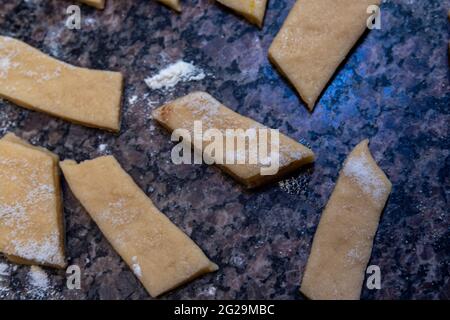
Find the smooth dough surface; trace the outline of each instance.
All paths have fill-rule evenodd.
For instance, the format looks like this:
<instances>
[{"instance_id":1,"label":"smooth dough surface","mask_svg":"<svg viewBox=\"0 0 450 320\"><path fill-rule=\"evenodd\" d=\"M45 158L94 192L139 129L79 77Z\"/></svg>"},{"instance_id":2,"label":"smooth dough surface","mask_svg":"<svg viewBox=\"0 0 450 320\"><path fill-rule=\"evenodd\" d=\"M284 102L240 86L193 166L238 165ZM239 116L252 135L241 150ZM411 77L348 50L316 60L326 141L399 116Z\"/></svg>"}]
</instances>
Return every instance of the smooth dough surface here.
<instances>
[{"instance_id":1,"label":"smooth dough surface","mask_svg":"<svg viewBox=\"0 0 450 320\"><path fill-rule=\"evenodd\" d=\"M367 12L369 5L380 5L381 0L298 0L294 5L282 27L273 42L269 50L269 57L281 73L286 76L296 89L311 111L313 109L317 100L339 66L352 48L367 28L367 21L370 16Z\"/></svg>"},{"instance_id":2,"label":"smooth dough surface","mask_svg":"<svg viewBox=\"0 0 450 320\"><path fill-rule=\"evenodd\" d=\"M206 92L195 92L173 101L157 109L153 113L153 118L170 131L177 129L187 129L193 136L194 121L202 121L203 125L203 131L210 129L218 129L225 135L225 129L241 129L246 130L251 128L258 129L268 129L265 126L249 118L243 116L226 107ZM279 150L279 157L280 169L276 175L261 175L261 168L264 167L261 163L255 164L246 163L244 164L218 164L219 167L238 181L247 187L252 188L274 180L305 165L314 161L314 154L310 149L290 138L280 133ZM237 150L237 143L233 151L236 154L246 154L248 147L241 150ZM204 150L195 150L201 152Z\"/></svg>"},{"instance_id":3,"label":"smooth dough surface","mask_svg":"<svg viewBox=\"0 0 450 320\"><path fill-rule=\"evenodd\" d=\"M156 0L164 4L178 12L182 11L181 10L181 5L179 0Z\"/></svg>"},{"instance_id":4,"label":"smooth dough surface","mask_svg":"<svg viewBox=\"0 0 450 320\"><path fill-rule=\"evenodd\" d=\"M267 5L267 0L216 0L220 3L232 9L243 16L252 23L260 27L262 27L264 19L266 9Z\"/></svg>"},{"instance_id":5,"label":"smooth dough surface","mask_svg":"<svg viewBox=\"0 0 450 320\"><path fill-rule=\"evenodd\" d=\"M105 156L78 164L73 161L62 161L60 165L71 190L99 227L108 240L133 271L151 295L154 297L181 285L203 274L217 270L217 266L209 260L198 246L184 233L179 229L163 214L156 208L152 202L121 167L113 156Z\"/></svg>"},{"instance_id":6,"label":"smooth dough surface","mask_svg":"<svg viewBox=\"0 0 450 320\"><path fill-rule=\"evenodd\" d=\"M64 268L66 264L64 256L64 228L59 169L58 164L59 160L57 156L45 149L33 146L12 134L7 134L0 141L0 252L4 253L8 259L16 263L27 264L38 264L60 268Z\"/></svg>"},{"instance_id":7,"label":"smooth dough surface","mask_svg":"<svg viewBox=\"0 0 450 320\"><path fill-rule=\"evenodd\" d=\"M368 140L363 140L351 153L346 160L334 190L323 213L315 235L311 251L301 285L301 292L310 298L323 300L334 299L355 300L359 299L365 275L365 271L371 255L373 240L377 230L381 214L392 188L391 183L372 157L368 148Z\"/></svg>"},{"instance_id":8,"label":"smooth dough surface","mask_svg":"<svg viewBox=\"0 0 450 320\"><path fill-rule=\"evenodd\" d=\"M34 110L44 112L73 122L92 127L100 128L112 131L119 131L123 79L121 73L115 72L92 70L75 67L52 58L24 43L12 38L0 36L0 96L15 103L20 106Z\"/></svg>"},{"instance_id":9,"label":"smooth dough surface","mask_svg":"<svg viewBox=\"0 0 450 320\"><path fill-rule=\"evenodd\" d=\"M104 9L105 5L105 0L79 0L79 1L88 5L90 5L98 9Z\"/></svg>"}]
</instances>

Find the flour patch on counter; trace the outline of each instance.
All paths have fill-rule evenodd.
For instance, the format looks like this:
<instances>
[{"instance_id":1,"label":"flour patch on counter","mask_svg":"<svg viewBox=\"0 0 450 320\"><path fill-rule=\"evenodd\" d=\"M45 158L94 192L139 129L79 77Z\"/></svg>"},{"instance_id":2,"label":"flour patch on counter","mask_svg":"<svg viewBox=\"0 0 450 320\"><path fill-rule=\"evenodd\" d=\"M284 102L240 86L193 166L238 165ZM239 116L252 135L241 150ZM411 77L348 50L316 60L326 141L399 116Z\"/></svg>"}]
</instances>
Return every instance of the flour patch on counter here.
<instances>
[{"instance_id":1,"label":"flour patch on counter","mask_svg":"<svg viewBox=\"0 0 450 320\"><path fill-rule=\"evenodd\" d=\"M106 153L108 148L108 145L103 143L101 144L99 144L98 147L98 152L102 153Z\"/></svg>"},{"instance_id":2,"label":"flour patch on counter","mask_svg":"<svg viewBox=\"0 0 450 320\"><path fill-rule=\"evenodd\" d=\"M188 63L182 60L180 60L162 69L158 74L151 77L145 79L145 82L150 89L155 90L169 90L175 87L178 83L182 82L199 81L203 80L206 76L204 71L200 68L196 66L191 63Z\"/></svg>"},{"instance_id":3,"label":"flour patch on counter","mask_svg":"<svg viewBox=\"0 0 450 320\"><path fill-rule=\"evenodd\" d=\"M29 279L29 283L32 287L37 288L44 290L46 290L49 286L49 280L47 275L45 271L41 268L37 266L31 266L30 271L28 274Z\"/></svg>"},{"instance_id":4,"label":"flour patch on counter","mask_svg":"<svg viewBox=\"0 0 450 320\"><path fill-rule=\"evenodd\" d=\"M128 100L129 104L131 105L135 104L138 99L138 96L136 95L131 96Z\"/></svg>"},{"instance_id":5,"label":"flour patch on counter","mask_svg":"<svg viewBox=\"0 0 450 320\"><path fill-rule=\"evenodd\" d=\"M6 277L10 275L9 269L9 265L5 263L0 263L0 277Z\"/></svg>"}]
</instances>

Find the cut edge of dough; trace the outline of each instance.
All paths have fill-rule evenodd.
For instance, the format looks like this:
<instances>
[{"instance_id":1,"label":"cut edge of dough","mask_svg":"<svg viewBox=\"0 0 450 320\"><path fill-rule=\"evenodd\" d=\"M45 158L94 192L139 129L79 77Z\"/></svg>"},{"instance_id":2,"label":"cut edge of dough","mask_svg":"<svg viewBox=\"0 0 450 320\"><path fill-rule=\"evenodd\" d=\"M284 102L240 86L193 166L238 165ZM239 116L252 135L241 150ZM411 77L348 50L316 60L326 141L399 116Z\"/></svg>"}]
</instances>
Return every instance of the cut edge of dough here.
<instances>
[{"instance_id":1,"label":"cut edge of dough","mask_svg":"<svg viewBox=\"0 0 450 320\"><path fill-rule=\"evenodd\" d=\"M309 111L312 112L315 108L317 101L320 96L320 95L314 99L310 102L308 102L308 100L303 93L301 89L302 88L297 87L289 78L281 66L278 62L276 57L273 53L273 41L272 44L269 49L268 54L268 56L270 61L275 67L281 75L282 77L286 79L289 84L296 92Z\"/></svg>"},{"instance_id":2,"label":"cut edge of dough","mask_svg":"<svg viewBox=\"0 0 450 320\"><path fill-rule=\"evenodd\" d=\"M180 2L181 1L176 1L176 3L172 4L163 0L158 0L158 2L167 7L173 10L178 13L181 13L182 9Z\"/></svg>"},{"instance_id":3,"label":"cut edge of dough","mask_svg":"<svg viewBox=\"0 0 450 320\"><path fill-rule=\"evenodd\" d=\"M79 0L80 2L93 7L97 9L103 10L105 7L105 0L98 0L100 1L92 0Z\"/></svg>"},{"instance_id":4,"label":"cut edge of dough","mask_svg":"<svg viewBox=\"0 0 450 320\"><path fill-rule=\"evenodd\" d=\"M230 6L224 3L220 0L216 0L217 3L226 8L233 11L235 14L240 16L246 19L247 21L261 29L263 28L267 9L267 1L266 4L262 17L258 17L255 15L248 14L244 12L241 12Z\"/></svg>"}]
</instances>

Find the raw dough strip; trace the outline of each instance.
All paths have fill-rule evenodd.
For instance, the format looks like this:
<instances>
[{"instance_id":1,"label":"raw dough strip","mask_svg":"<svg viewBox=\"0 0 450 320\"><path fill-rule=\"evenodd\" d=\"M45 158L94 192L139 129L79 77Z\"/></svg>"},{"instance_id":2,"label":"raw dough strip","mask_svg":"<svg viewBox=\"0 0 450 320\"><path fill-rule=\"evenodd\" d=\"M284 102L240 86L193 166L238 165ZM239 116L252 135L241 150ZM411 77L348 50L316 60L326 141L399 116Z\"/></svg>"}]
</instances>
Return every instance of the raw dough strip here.
<instances>
[{"instance_id":1,"label":"raw dough strip","mask_svg":"<svg viewBox=\"0 0 450 320\"><path fill-rule=\"evenodd\" d=\"M153 112L153 118L170 131L177 129L187 129L193 137L194 121L202 121L203 127L203 132L209 129L218 129L225 135L225 129L267 129L265 126L249 118L243 116L226 107L206 92L195 92L173 101L159 108ZM261 175L262 164L218 164L219 167L238 181L249 188L257 187L274 180L295 170L304 165L314 161L314 153L308 148L288 137L280 133L279 150L279 157L280 169L276 175ZM235 155L244 154L249 150L236 150L236 145L234 151ZM196 150L196 152L201 152L204 150ZM229 150L224 150L226 154ZM267 149L271 149L268 145Z\"/></svg>"},{"instance_id":2,"label":"raw dough strip","mask_svg":"<svg viewBox=\"0 0 450 320\"><path fill-rule=\"evenodd\" d=\"M58 165L59 157L45 149L33 146L12 134L7 134L0 141L0 252L4 253L10 261L21 264L39 264L63 269L66 265L64 254L64 227L59 170Z\"/></svg>"},{"instance_id":3,"label":"raw dough strip","mask_svg":"<svg viewBox=\"0 0 450 320\"><path fill-rule=\"evenodd\" d=\"M247 20L261 28L263 25L264 18L267 5L267 0L216 0L220 3L230 8L245 17Z\"/></svg>"},{"instance_id":4,"label":"raw dough strip","mask_svg":"<svg viewBox=\"0 0 450 320\"><path fill-rule=\"evenodd\" d=\"M114 157L106 156L78 164L73 161L67 160L60 163L65 177L72 191L99 227L108 240L133 271L151 295L154 297L181 285L205 273L216 271L218 267L208 259L199 247L154 206L152 202L121 167Z\"/></svg>"},{"instance_id":5,"label":"raw dough strip","mask_svg":"<svg viewBox=\"0 0 450 320\"><path fill-rule=\"evenodd\" d=\"M81 2L94 7L98 9L104 9L105 5L105 0L78 0Z\"/></svg>"},{"instance_id":6,"label":"raw dough strip","mask_svg":"<svg viewBox=\"0 0 450 320\"><path fill-rule=\"evenodd\" d=\"M269 56L271 60L281 73L287 77L312 111L317 100L338 67L367 28L367 21L369 17L367 10L370 5L380 5L381 0L338 0L334 1L326 0L298 0L295 4L280 31L274 40L269 50Z\"/></svg>"},{"instance_id":7,"label":"raw dough strip","mask_svg":"<svg viewBox=\"0 0 450 320\"><path fill-rule=\"evenodd\" d=\"M311 299L338 299L355 300L359 299L365 275L365 270L369 261L372 249L374 237L378 227L380 217L391 190L392 186L389 180L373 159L368 148L368 140L363 140L349 155L340 174L337 184L322 215L313 243L301 286L301 292Z\"/></svg>"},{"instance_id":8,"label":"raw dough strip","mask_svg":"<svg viewBox=\"0 0 450 320\"><path fill-rule=\"evenodd\" d=\"M181 5L179 0L156 0L158 1L169 7L178 12L181 12Z\"/></svg>"},{"instance_id":9,"label":"raw dough strip","mask_svg":"<svg viewBox=\"0 0 450 320\"><path fill-rule=\"evenodd\" d=\"M52 58L24 43L12 38L0 36L0 96L23 107L47 113L76 123L117 132L120 126L120 113L123 79L121 74L117 72L91 70L75 67Z\"/></svg>"}]
</instances>

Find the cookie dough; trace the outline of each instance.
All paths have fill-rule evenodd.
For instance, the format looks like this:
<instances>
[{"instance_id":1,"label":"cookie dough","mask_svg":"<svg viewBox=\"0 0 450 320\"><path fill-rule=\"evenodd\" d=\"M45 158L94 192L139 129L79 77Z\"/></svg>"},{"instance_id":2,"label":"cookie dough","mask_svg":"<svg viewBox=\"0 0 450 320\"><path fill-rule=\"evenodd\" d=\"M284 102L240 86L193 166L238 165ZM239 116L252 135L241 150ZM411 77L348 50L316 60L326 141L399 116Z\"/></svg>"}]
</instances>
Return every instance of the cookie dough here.
<instances>
[{"instance_id":1,"label":"cookie dough","mask_svg":"<svg viewBox=\"0 0 450 320\"><path fill-rule=\"evenodd\" d=\"M52 58L24 43L12 38L0 36L0 96L26 108L47 113L73 122L92 127L100 128L117 132L120 126L120 115L123 79L121 74L117 72L91 70L75 67Z\"/></svg>"},{"instance_id":2,"label":"cookie dough","mask_svg":"<svg viewBox=\"0 0 450 320\"><path fill-rule=\"evenodd\" d=\"M391 183L372 157L368 148L369 140L363 140L350 154L344 164L335 188L323 213L313 241L312 249L308 260L301 287L301 292L311 299L336 299L355 300L359 299L365 275L365 271L370 258L374 237L377 230L381 214L392 188Z\"/></svg>"},{"instance_id":3,"label":"cookie dough","mask_svg":"<svg viewBox=\"0 0 450 320\"><path fill-rule=\"evenodd\" d=\"M178 0L156 0L166 5L174 10L178 12L181 12L181 8L180 1Z\"/></svg>"},{"instance_id":4,"label":"cookie dough","mask_svg":"<svg viewBox=\"0 0 450 320\"><path fill-rule=\"evenodd\" d=\"M105 5L105 0L81 0L79 1L88 5L90 5L98 9L104 9Z\"/></svg>"},{"instance_id":5,"label":"cookie dough","mask_svg":"<svg viewBox=\"0 0 450 320\"><path fill-rule=\"evenodd\" d=\"M224 106L209 94L204 92L195 92L171 102L157 109L153 113L153 118L170 131L177 129L186 129L193 137L194 129L194 122L198 120L202 122L204 132L210 129L217 129L226 137L226 129L239 129L243 130L252 129L268 129L268 128L253 120L237 113ZM237 161L233 164L229 164L225 161L221 164L217 164L220 168L244 185L249 188L257 187L269 182L273 181L284 175L293 171L304 165L314 161L314 153L308 148L288 137L280 133L279 138L279 171L271 175L261 175L261 168L267 168L267 164L258 159L258 163L252 164L248 161L243 164L238 164ZM232 150L223 149L225 155L230 152L236 155L248 155L249 148L247 144L240 148L236 142ZM205 143L197 148L193 143L194 148L197 153L203 153L207 144ZM270 137L265 146L270 151ZM262 149L263 143L259 142L258 149Z\"/></svg>"},{"instance_id":6,"label":"cookie dough","mask_svg":"<svg viewBox=\"0 0 450 320\"><path fill-rule=\"evenodd\" d=\"M269 50L269 57L278 70L289 79L307 105L309 109L313 110L315 103L335 72L367 27L367 21L370 16L367 12L369 5L380 5L381 0L341 0L337 1L323 0L298 0L293 7L280 31L274 40Z\"/></svg>"},{"instance_id":7,"label":"cookie dough","mask_svg":"<svg viewBox=\"0 0 450 320\"><path fill-rule=\"evenodd\" d=\"M0 140L0 251L12 262L24 264L37 264L64 269L66 265L64 254L64 228L59 169L58 164L59 160L57 156L45 149L32 146L12 134L8 134Z\"/></svg>"},{"instance_id":8,"label":"cookie dough","mask_svg":"<svg viewBox=\"0 0 450 320\"><path fill-rule=\"evenodd\" d=\"M264 18L267 5L267 0L216 0L219 2L235 11L243 16L252 23L260 27L260 29L263 25Z\"/></svg>"},{"instance_id":9,"label":"cookie dough","mask_svg":"<svg viewBox=\"0 0 450 320\"><path fill-rule=\"evenodd\" d=\"M199 247L154 206L152 202L121 167L113 156L105 156L78 164L73 161L67 160L60 163L64 175L72 191L99 227L108 240L133 271L151 295L156 297L205 273L216 271L218 267L208 259Z\"/></svg>"}]
</instances>

